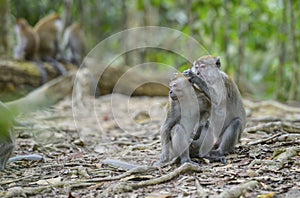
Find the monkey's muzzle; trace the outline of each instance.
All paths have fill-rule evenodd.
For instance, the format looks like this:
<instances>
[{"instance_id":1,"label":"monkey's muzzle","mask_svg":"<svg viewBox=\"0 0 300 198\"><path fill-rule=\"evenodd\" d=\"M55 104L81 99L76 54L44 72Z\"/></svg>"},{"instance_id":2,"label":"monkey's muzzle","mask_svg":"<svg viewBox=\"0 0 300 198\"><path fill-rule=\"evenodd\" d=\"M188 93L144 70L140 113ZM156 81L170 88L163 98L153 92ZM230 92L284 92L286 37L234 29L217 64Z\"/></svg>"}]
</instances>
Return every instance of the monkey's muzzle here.
<instances>
[{"instance_id":1,"label":"monkey's muzzle","mask_svg":"<svg viewBox=\"0 0 300 198\"><path fill-rule=\"evenodd\" d=\"M170 98L173 100L178 100L178 98L175 93L171 90L170 89L169 94Z\"/></svg>"}]
</instances>

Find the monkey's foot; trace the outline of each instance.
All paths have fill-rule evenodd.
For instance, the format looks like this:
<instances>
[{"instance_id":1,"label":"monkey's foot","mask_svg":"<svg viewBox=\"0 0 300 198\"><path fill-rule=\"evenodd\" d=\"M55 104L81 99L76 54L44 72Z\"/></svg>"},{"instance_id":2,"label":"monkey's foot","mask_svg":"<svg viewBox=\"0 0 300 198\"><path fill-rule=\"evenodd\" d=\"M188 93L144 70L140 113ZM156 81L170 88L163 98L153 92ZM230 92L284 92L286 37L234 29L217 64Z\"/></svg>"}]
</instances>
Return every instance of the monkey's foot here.
<instances>
[{"instance_id":1,"label":"monkey's foot","mask_svg":"<svg viewBox=\"0 0 300 198\"><path fill-rule=\"evenodd\" d=\"M227 162L226 157L224 156L206 156L205 158L209 159L210 162L220 162L224 164L228 163Z\"/></svg>"},{"instance_id":2,"label":"monkey's foot","mask_svg":"<svg viewBox=\"0 0 300 198\"><path fill-rule=\"evenodd\" d=\"M192 159L189 159L185 160L181 160L180 163L182 165L186 163L187 163L198 166L200 165L198 163L191 160Z\"/></svg>"},{"instance_id":3,"label":"monkey's foot","mask_svg":"<svg viewBox=\"0 0 300 198\"><path fill-rule=\"evenodd\" d=\"M218 150L213 150L209 152L206 156L203 157L206 158L210 160L210 162L220 162L224 164L226 164L227 163L225 155L222 153L217 149Z\"/></svg>"},{"instance_id":4,"label":"monkey's foot","mask_svg":"<svg viewBox=\"0 0 300 198\"><path fill-rule=\"evenodd\" d=\"M158 166L161 167L165 165L167 163L165 162L161 162L160 160L156 162L155 161L154 166Z\"/></svg>"},{"instance_id":5,"label":"monkey's foot","mask_svg":"<svg viewBox=\"0 0 300 198\"><path fill-rule=\"evenodd\" d=\"M163 158L163 155L160 160L154 163L154 166L160 166L161 167L167 164L170 160L167 158Z\"/></svg>"}]
</instances>

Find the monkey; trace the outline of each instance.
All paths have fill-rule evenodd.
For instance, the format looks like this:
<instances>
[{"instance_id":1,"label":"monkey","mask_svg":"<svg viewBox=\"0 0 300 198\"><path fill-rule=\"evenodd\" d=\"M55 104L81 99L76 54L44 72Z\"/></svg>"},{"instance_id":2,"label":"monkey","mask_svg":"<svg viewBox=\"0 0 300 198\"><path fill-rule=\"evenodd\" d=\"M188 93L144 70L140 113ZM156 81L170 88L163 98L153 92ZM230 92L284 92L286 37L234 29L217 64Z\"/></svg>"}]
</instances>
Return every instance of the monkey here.
<instances>
[{"instance_id":1,"label":"monkey","mask_svg":"<svg viewBox=\"0 0 300 198\"><path fill-rule=\"evenodd\" d=\"M17 37L18 43L14 50L14 58L20 60L24 60L22 59L28 60L32 60L30 59L36 58L36 54L38 49L39 43L39 38L37 34L33 31L32 27L28 24L27 20L23 18L19 18L16 22L15 28L15 32Z\"/></svg>"},{"instance_id":2,"label":"monkey","mask_svg":"<svg viewBox=\"0 0 300 198\"><path fill-rule=\"evenodd\" d=\"M190 158L190 151L189 147L195 135L197 136L198 130L205 125L207 120L209 116L210 102L207 98L203 93L196 93L194 88L186 78L184 78L182 74L176 74L171 80L170 85L169 100L168 107L167 116L164 123L160 129L161 140L162 150L160 160L155 164L160 166L170 161L174 158L179 156L181 164L188 162L193 163Z\"/></svg>"},{"instance_id":3,"label":"monkey","mask_svg":"<svg viewBox=\"0 0 300 198\"><path fill-rule=\"evenodd\" d=\"M219 57L207 56L203 56L194 62L192 68L183 72L184 75L189 78L190 82L200 88L209 98L212 104L208 125L205 130L202 130L201 136L198 140L199 152L199 157L205 157L213 161L219 161L226 163L225 155L233 152L235 146L239 140L246 123L246 117L241 95L234 81L226 74L221 69L221 62Z\"/></svg>"},{"instance_id":4,"label":"monkey","mask_svg":"<svg viewBox=\"0 0 300 198\"><path fill-rule=\"evenodd\" d=\"M67 28L64 33L63 40L62 49L66 54L66 58L72 63L78 66L80 66L85 55L86 48L85 37L82 29L80 24L76 22L75 22Z\"/></svg>"},{"instance_id":5,"label":"monkey","mask_svg":"<svg viewBox=\"0 0 300 198\"><path fill-rule=\"evenodd\" d=\"M42 80L42 84L43 84L48 81L47 80L47 73L43 65L37 58L37 53L39 46L39 38L36 32L34 32L32 27L28 24L27 20L23 18L21 18L16 21L15 29L15 33L17 38L17 45L14 50L14 58L17 60L27 60L32 61L36 64L39 69L41 73Z\"/></svg>"},{"instance_id":6,"label":"monkey","mask_svg":"<svg viewBox=\"0 0 300 198\"><path fill-rule=\"evenodd\" d=\"M67 73L66 69L63 66L63 65L59 63L56 59L59 53L61 53L61 50L59 46L59 38L61 35L63 27L63 23L60 17L56 12L45 17L38 21L38 23L34 26L33 30L37 33L38 37L39 37L40 43L38 50L38 55L41 60L47 61L52 63L55 67L62 75L66 75Z\"/></svg>"}]
</instances>

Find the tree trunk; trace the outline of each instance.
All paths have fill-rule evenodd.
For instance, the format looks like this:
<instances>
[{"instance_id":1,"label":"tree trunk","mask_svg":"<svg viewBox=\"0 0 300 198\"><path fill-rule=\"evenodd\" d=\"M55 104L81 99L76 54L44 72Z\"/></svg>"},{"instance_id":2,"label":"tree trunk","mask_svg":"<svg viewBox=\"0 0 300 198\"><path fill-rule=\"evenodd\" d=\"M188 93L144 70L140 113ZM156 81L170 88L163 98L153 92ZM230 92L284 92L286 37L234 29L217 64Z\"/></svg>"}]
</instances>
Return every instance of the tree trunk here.
<instances>
[{"instance_id":1,"label":"tree trunk","mask_svg":"<svg viewBox=\"0 0 300 198\"><path fill-rule=\"evenodd\" d=\"M8 1L6 0L0 0L0 57L6 57L7 55L8 50L9 52L8 46L9 48L8 39L8 24L7 26L8 20L8 11L9 13L8 5Z\"/></svg>"},{"instance_id":2,"label":"tree trunk","mask_svg":"<svg viewBox=\"0 0 300 198\"><path fill-rule=\"evenodd\" d=\"M280 42L280 49L282 50L279 50L279 67L277 71L276 78L276 83L275 87L276 87L275 93L275 97L277 100L280 99L287 99L283 92L285 88L283 85L283 78L282 74L284 73L284 67L286 63L286 45L287 25L287 2L285 1L283 1L282 18L281 25L280 23L279 30L278 39ZM281 97L285 97L286 98L281 98Z\"/></svg>"},{"instance_id":3,"label":"tree trunk","mask_svg":"<svg viewBox=\"0 0 300 198\"><path fill-rule=\"evenodd\" d=\"M289 9L290 17L290 37L292 48L292 68L293 74L290 91L289 98L289 100L296 100L298 95L299 76L299 66L298 53L297 42L295 32L296 27L296 23L294 15L293 0L288 0Z\"/></svg>"},{"instance_id":4,"label":"tree trunk","mask_svg":"<svg viewBox=\"0 0 300 198\"><path fill-rule=\"evenodd\" d=\"M224 20L224 38L223 36L224 42L224 46L223 48L225 52L225 60L226 64L225 71L228 72L231 65L230 56L228 47L229 37L230 20L229 11L229 7L228 7L230 2L226 0L224 0L224 4L225 16L223 20Z\"/></svg>"}]
</instances>

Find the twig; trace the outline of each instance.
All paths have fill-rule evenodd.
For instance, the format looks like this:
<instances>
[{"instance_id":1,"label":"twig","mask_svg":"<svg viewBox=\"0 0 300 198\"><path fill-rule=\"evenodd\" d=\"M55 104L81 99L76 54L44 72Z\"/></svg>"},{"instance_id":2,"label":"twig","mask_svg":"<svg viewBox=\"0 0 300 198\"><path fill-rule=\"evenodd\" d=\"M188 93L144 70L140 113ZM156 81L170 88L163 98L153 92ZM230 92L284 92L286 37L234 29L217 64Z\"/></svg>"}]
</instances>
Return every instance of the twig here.
<instances>
[{"instance_id":1,"label":"twig","mask_svg":"<svg viewBox=\"0 0 300 198\"><path fill-rule=\"evenodd\" d=\"M279 132L278 134L276 134L272 136L265 139L259 140L252 142L248 143L248 146L255 145L268 142L269 141L276 138L277 137L281 135Z\"/></svg>"},{"instance_id":2,"label":"twig","mask_svg":"<svg viewBox=\"0 0 300 198\"><path fill-rule=\"evenodd\" d=\"M271 100L268 101L254 102L247 100L243 100L244 105L247 107L252 108L250 109L265 108L262 106L271 106L275 108L279 109L283 111L286 111L294 113L300 113L300 108L288 106L288 105L275 101L271 101Z\"/></svg>"},{"instance_id":3,"label":"twig","mask_svg":"<svg viewBox=\"0 0 300 198\"><path fill-rule=\"evenodd\" d=\"M248 166L250 168L256 165L260 165L271 166L278 166L282 165L277 162L273 160L268 160L256 159L252 161Z\"/></svg>"},{"instance_id":4,"label":"twig","mask_svg":"<svg viewBox=\"0 0 300 198\"><path fill-rule=\"evenodd\" d=\"M123 178L127 177L133 174L138 174L148 172L156 169L156 167L144 166L140 166L142 167L138 167L131 169L128 171L119 175L111 177L94 178L86 180L83 180L83 182L99 182L108 181L119 180Z\"/></svg>"},{"instance_id":5,"label":"twig","mask_svg":"<svg viewBox=\"0 0 300 198\"><path fill-rule=\"evenodd\" d=\"M233 187L228 190L221 193L218 197L221 198L236 198L240 197L243 193L245 191L249 189L251 189L255 188L255 186L259 183L256 181L249 181L249 182L242 184L238 186Z\"/></svg>"},{"instance_id":6,"label":"twig","mask_svg":"<svg viewBox=\"0 0 300 198\"><path fill-rule=\"evenodd\" d=\"M136 144L132 142L120 141L111 141L113 142L108 142L100 143L97 145L102 146L111 145L115 144L122 145L132 145Z\"/></svg>"},{"instance_id":7,"label":"twig","mask_svg":"<svg viewBox=\"0 0 300 198\"><path fill-rule=\"evenodd\" d=\"M285 151L274 157L272 158L275 160L283 161L291 158L297 155L298 153L299 151L300 153L300 147L298 146L294 146L296 147L291 147L286 149Z\"/></svg>"},{"instance_id":8,"label":"twig","mask_svg":"<svg viewBox=\"0 0 300 198\"><path fill-rule=\"evenodd\" d=\"M245 132L249 133L259 131L263 131L270 132L274 130L274 129L281 130L282 130L282 123L280 122L271 122L269 123L265 123L261 124L251 127L246 128L244 131Z\"/></svg>"},{"instance_id":9,"label":"twig","mask_svg":"<svg viewBox=\"0 0 300 198\"><path fill-rule=\"evenodd\" d=\"M300 126L295 124L291 124L286 122L282 122L278 121L279 122L272 122L260 124L255 126L246 128L244 131L245 132L252 133L250 132L263 131L270 132L276 129L277 130L283 130L287 132L294 133L300 133Z\"/></svg>"}]
</instances>

